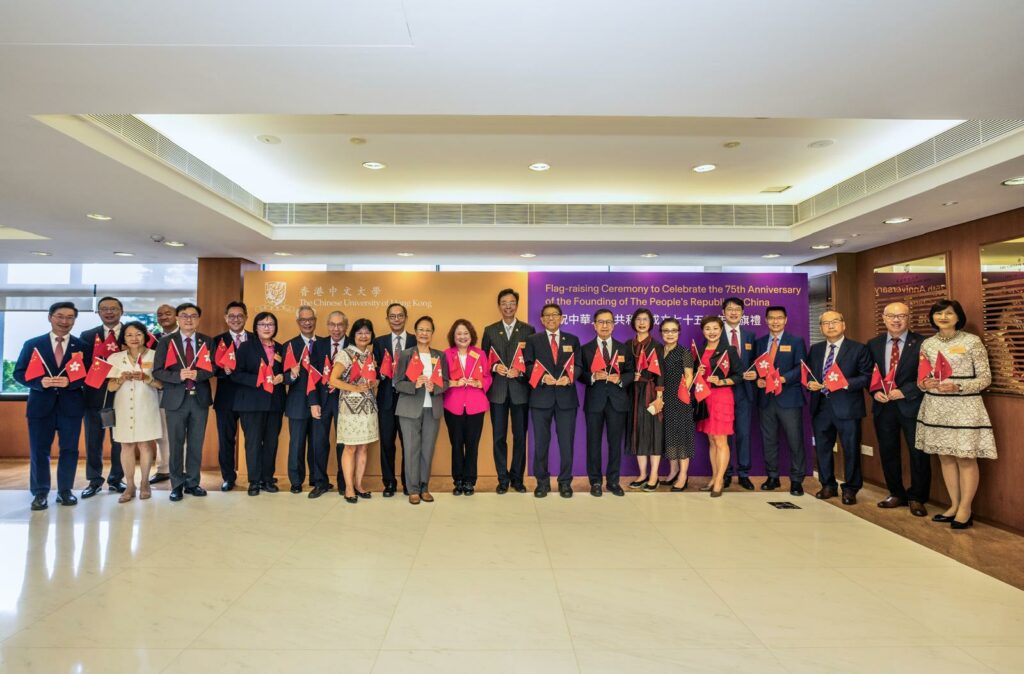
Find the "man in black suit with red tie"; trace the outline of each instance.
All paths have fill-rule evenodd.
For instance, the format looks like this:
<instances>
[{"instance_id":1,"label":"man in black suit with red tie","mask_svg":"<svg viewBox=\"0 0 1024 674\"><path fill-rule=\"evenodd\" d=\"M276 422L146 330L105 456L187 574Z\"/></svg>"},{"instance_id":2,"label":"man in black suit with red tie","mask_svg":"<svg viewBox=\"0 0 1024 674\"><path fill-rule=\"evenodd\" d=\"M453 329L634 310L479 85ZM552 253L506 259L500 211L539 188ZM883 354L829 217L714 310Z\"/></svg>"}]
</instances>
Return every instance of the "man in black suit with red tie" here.
<instances>
[{"instance_id":1,"label":"man in black suit with red tie","mask_svg":"<svg viewBox=\"0 0 1024 674\"><path fill-rule=\"evenodd\" d=\"M113 439L113 429L103 429L100 417L100 409L113 406L115 394L109 391L105 380L99 388L85 387L83 391L86 408L84 422L86 453L86 474L89 484L82 492L82 498L89 498L102 491L104 482L103 469L103 448L105 437L110 436L110 469L107 479L110 491L124 492L128 486L123 482L124 473L120 458L121 445ZM120 350L117 343L122 326L123 305L119 299L107 296L98 300L96 312L101 320L101 325L82 332L79 338L83 344L87 364L91 366L94 356L105 360ZM98 353L94 352L97 338L101 345Z\"/></svg>"},{"instance_id":2,"label":"man in black suit with red tie","mask_svg":"<svg viewBox=\"0 0 1024 674\"><path fill-rule=\"evenodd\" d=\"M541 321L545 330L528 337L525 358L528 372L532 375L536 364L543 368L544 373L529 398L535 445L534 470L537 486L533 494L540 499L550 492L548 457L551 434L551 423L554 418L560 456L558 480L560 495L566 499L572 496L572 481L573 449L576 417L579 401L575 383L582 371L579 339L573 335L561 331L562 311L558 304L546 304L541 311Z\"/></svg>"},{"instance_id":3,"label":"man in black suit with red tie","mask_svg":"<svg viewBox=\"0 0 1024 674\"><path fill-rule=\"evenodd\" d=\"M237 443L240 414L233 409L235 397L238 386L230 377L233 370L232 363L228 361L223 368L215 367L215 374L217 381L216 394L213 405L216 417L216 424L218 436L218 458L223 480L220 491L230 491L235 488L237 476ZM244 330L247 319L247 306L239 301L232 301L226 305L224 317L228 330L214 337L214 354L223 345L224 349L234 344L234 354L247 341L255 338L254 333Z\"/></svg>"},{"instance_id":4,"label":"man in black suit with red tie","mask_svg":"<svg viewBox=\"0 0 1024 674\"><path fill-rule=\"evenodd\" d=\"M397 489L396 472L396 439L401 439L401 432L396 411L398 396L393 378L388 378L378 386L377 393L381 473L384 488L382 495L386 497L393 497ZM393 370L397 369L398 357L402 350L415 346L416 342L415 335L404 331L408 315L406 308L399 303L392 303L387 308L387 319L390 329L389 333L375 338L373 345L373 354L378 367L382 364L385 353L391 352ZM403 470L401 476L404 495L408 495Z\"/></svg>"},{"instance_id":5,"label":"man in black suit with red tie","mask_svg":"<svg viewBox=\"0 0 1024 674\"><path fill-rule=\"evenodd\" d=\"M288 419L289 429L288 471L291 493L297 494L302 492L302 485L306 478L307 464L311 478L314 471L314 420L311 415L307 390L308 375L303 363L304 358L308 358L315 344L320 339L315 336L317 320L315 310L306 304L296 310L296 321L300 334L284 344L285 357L290 350L296 361L296 365L284 371L284 382L288 387L285 405L285 415Z\"/></svg>"},{"instance_id":6,"label":"man in black suit with red tie","mask_svg":"<svg viewBox=\"0 0 1024 674\"><path fill-rule=\"evenodd\" d=\"M586 386L584 404L587 434L587 471L591 486L591 496L602 497L602 431L607 430L608 460L605 478L608 491L617 496L625 496L619 484L621 457L626 417L630 404L624 385L631 380L634 369L632 350L612 337L614 314L610 309L600 309L592 316L597 338L581 346L582 368L581 381Z\"/></svg>"},{"instance_id":7,"label":"man in black suit with red tie","mask_svg":"<svg viewBox=\"0 0 1024 674\"><path fill-rule=\"evenodd\" d=\"M880 508L895 508L909 505L911 514L920 518L928 515L924 504L928 501L931 479L930 456L915 447L917 416L924 395L917 383L917 368L923 336L908 330L910 311L906 304L898 302L887 305L882 312L886 332L868 341L868 349L885 382L885 390L874 392L872 409L881 463L889 496L877 504ZM900 436L901 430L908 446L911 474L910 488L906 489L903 484Z\"/></svg>"},{"instance_id":8,"label":"man in black suit with red tie","mask_svg":"<svg viewBox=\"0 0 1024 674\"><path fill-rule=\"evenodd\" d=\"M314 457L310 470L313 487L308 498L318 498L332 488L328 474L328 468L331 445L335 444L336 450L338 489L339 496L345 494L345 481L341 461L344 444L332 442L336 435L332 435L332 423L336 423L339 410L339 391L328 385L327 381L323 381L308 395L311 414L316 421L314 425ZM328 377L338 353L346 348L349 323L345 314L340 311L332 311L327 318L328 337L314 341L311 359L312 366L324 372L324 363L328 363L326 370Z\"/></svg>"}]
</instances>

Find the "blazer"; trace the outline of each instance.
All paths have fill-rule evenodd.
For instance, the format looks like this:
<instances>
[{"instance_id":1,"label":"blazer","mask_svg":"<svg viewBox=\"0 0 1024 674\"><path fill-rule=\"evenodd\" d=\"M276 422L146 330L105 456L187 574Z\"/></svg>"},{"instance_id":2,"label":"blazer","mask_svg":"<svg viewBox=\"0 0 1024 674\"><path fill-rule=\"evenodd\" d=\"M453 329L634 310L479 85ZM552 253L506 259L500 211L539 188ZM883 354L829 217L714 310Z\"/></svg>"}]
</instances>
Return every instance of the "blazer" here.
<instances>
[{"instance_id":1,"label":"blazer","mask_svg":"<svg viewBox=\"0 0 1024 674\"><path fill-rule=\"evenodd\" d=\"M391 381L381 381L377 389L377 401L379 410L393 411L397 405L398 395L395 384L398 382L397 373L398 354L392 353L396 375ZM386 352L391 351L393 345L392 334L389 330L387 334L376 337L373 343L373 354L378 367L381 363ZM407 349L416 345L415 335L406 331L404 342Z\"/></svg>"},{"instance_id":2,"label":"blazer","mask_svg":"<svg viewBox=\"0 0 1024 674\"><path fill-rule=\"evenodd\" d=\"M711 376L713 372L722 379L731 379L734 383L732 387L735 395L735 389L739 386L735 382L742 381L742 363L739 355L735 348L728 344L723 333L723 337L720 340L710 359L711 366L704 373L705 380ZM715 366L723 356L724 353L728 353L727 358L729 365L728 373L723 376L721 370L715 370ZM706 339L697 354L701 357L706 349L707 344ZM700 367L701 361L694 364L695 370Z\"/></svg>"},{"instance_id":3,"label":"blazer","mask_svg":"<svg viewBox=\"0 0 1024 674\"><path fill-rule=\"evenodd\" d=\"M483 413L489 409L489 402L487 393L492 384L493 379L490 370L487 366L487 353L478 347L470 346L467 354L465 376L469 376L476 364L476 358L482 362L482 388L462 387L452 387L447 389L444 394L444 410L456 415ZM452 347L444 351L448 373L457 372L461 367L457 347Z\"/></svg>"},{"instance_id":4,"label":"blazer","mask_svg":"<svg viewBox=\"0 0 1024 674\"><path fill-rule=\"evenodd\" d=\"M233 410L237 412L282 412L285 407L285 386L283 382L275 385L271 393L257 387L259 371L262 365L268 362L263 344L258 338L244 342L236 352L237 368L230 376L232 381L239 386L236 391ZM283 374L283 346L275 341L274 348L273 371L274 375Z\"/></svg>"},{"instance_id":5,"label":"blazer","mask_svg":"<svg viewBox=\"0 0 1024 674\"><path fill-rule=\"evenodd\" d=\"M560 329L559 334L560 339L557 361L553 360L546 330L534 334L528 337L524 356L527 367L527 382L535 363L539 362L553 377L558 378L562 373L570 357L575 356L573 372L564 372L578 382L583 370L580 342L577 337ZM529 400L529 407L542 409L549 408L574 409L579 407L578 391L575 385L565 386L554 386L546 384L541 381L531 393Z\"/></svg>"},{"instance_id":6,"label":"blazer","mask_svg":"<svg viewBox=\"0 0 1024 674\"><path fill-rule=\"evenodd\" d=\"M517 320L510 339L506 336L503 321L499 321L485 327L481 343L482 350L489 355L492 346L504 364L509 366L519 345L522 345L525 359L526 340L537 331L530 324ZM506 377L495 377L488 392L488 399L492 402L500 404L510 401L514 405L526 404L530 396L529 372L513 380Z\"/></svg>"},{"instance_id":7,"label":"blazer","mask_svg":"<svg viewBox=\"0 0 1024 674\"><path fill-rule=\"evenodd\" d=\"M610 355L618 364L621 377L619 384L613 384L605 380L594 380L591 371L591 366L596 356L598 348L598 338L583 345L580 350L582 358L582 373L579 380L585 385L584 410L588 412L602 410L609 405L617 412L628 412L630 402L626 389L632 380L635 369L635 363L631 349L627 343L623 343L611 338ZM613 373L612 363L608 363L607 371Z\"/></svg>"},{"instance_id":8,"label":"blazer","mask_svg":"<svg viewBox=\"0 0 1024 674\"><path fill-rule=\"evenodd\" d=\"M796 336L784 331L781 335L779 341L779 347L775 355L774 364L780 375L785 378L781 393L774 395L780 408L798 408L804 406L805 402L802 391L801 378L801 364L806 358L806 350L804 340L800 337ZM755 359L769 350L770 333L757 339L755 345ZM767 407L770 398L763 389L759 389L757 394L759 407ZM744 370L750 367L749 363Z\"/></svg>"},{"instance_id":9,"label":"blazer","mask_svg":"<svg viewBox=\"0 0 1024 674\"><path fill-rule=\"evenodd\" d=\"M406 370L412 358L418 356L418 348L413 341L414 346L401 351L395 373L395 386L398 396L395 414L401 417L418 419L422 417L424 406L425 385L417 388L414 381L410 381L405 375ZM440 350L430 348L431 361L442 367L442 375L443 385L439 388L435 387L431 401L432 415L434 419L441 419L443 410L443 395L448 386L450 375L444 355Z\"/></svg>"},{"instance_id":10,"label":"blazer","mask_svg":"<svg viewBox=\"0 0 1024 674\"><path fill-rule=\"evenodd\" d=\"M318 405L325 409L333 409L337 411L339 403L339 391L336 389L332 391L327 383L320 382L308 396L307 401L308 405ZM332 369L334 364L331 360L332 338L328 336L323 338L319 338L312 344L311 353L311 364L322 372L325 360L330 361ZM347 336L343 336L340 341L338 351L344 350L349 343Z\"/></svg>"},{"instance_id":11,"label":"blazer","mask_svg":"<svg viewBox=\"0 0 1024 674\"><path fill-rule=\"evenodd\" d=\"M215 375L217 382L215 397L213 405L216 412L233 412L235 393L238 387L231 379L224 369L215 366ZM233 338L229 330L214 337L214 356L217 349L222 343L226 347L233 343ZM245 331L246 337L244 343L257 339L253 332ZM237 362L237 351L236 353L236 364Z\"/></svg>"},{"instance_id":12,"label":"blazer","mask_svg":"<svg viewBox=\"0 0 1024 674\"><path fill-rule=\"evenodd\" d=\"M737 352L739 363L740 372L745 371L762 352L756 352L756 339L754 333L748 328L740 325L738 337L741 346ZM758 389L753 382L749 382L736 377L733 388L734 398L740 400L754 401ZM727 324L720 340L731 346L730 337L730 329ZM729 375L733 373L732 368Z\"/></svg>"},{"instance_id":13,"label":"blazer","mask_svg":"<svg viewBox=\"0 0 1024 674\"><path fill-rule=\"evenodd\" d=\"M158 342L154 362L153 377L164 383L160 404L163 409L176 410L180 408L187 396L185 384L181 379L179 373L188 364L180 362L184 359L184 349L181 333L179 331L165 337ZM213 377L213 373L197 368L197 376L194 395L201 406L207 407L212 404L211 384L209 380ZM215 347L211 338L196 331L193 335L196 344L195 348L197 353L204 343L206 345L212 360L215 355ZM168 350L172 343L177 349L176 355L177 361L168 368L166 364Z\"/></svg>"},{"instance_id":14,"label":"blazer","mask_svg":"<svg viewBox=\"0 0 1024 674\"><path fill-rule=\"evenodd\" d=\"M300 366L298 377L292 378L290 370L283 370L284 382L288 387L285 405L285 415L290 419L311 419L309 397L306 391L308 379L308 374L302 363L302 355L306 345L302 335L298 335L281 346L282 359L287 356L287 350L291 349ZM309 352L311 365L322 370L323 364L322 360L318 363L312 359L312 353L315 345L324 338L315 335L311 338Z\"/></svg>"},{"instance_id":15,"label":"blazer","mask_svg":"<svg viewBox=\"0 0 1024 674\"><path fill-rule=\"evenodd\" d=\"M105 399L107 406L112 406L112 402L116 394L112 392L107 394L107 383L105 380L99 388L83 387L86 408L98 409L103 407ZM106 328L102 325L82 332L79 338L85 353L84 357L87 366L91 366L94 354L94 343L97 335L103 342ZM99 354L105 361L110 353L106 352Z\"/></svg>"},{"instance_id":16,"label":"blazer","mask_svg":"<svg viewBox=\"0 0 1024 674\"><path fill-rule=\"evenodd\" d=\"M81 352L87 366L90 362L83 344L79 339L69 334L63 360L58 364L55 359L49 332L26 341L16 362L13 374L15 381L29 388L26 410L26 418L43 418L55 414L60 416L79 417L85 416L85 405L83 392L84 378L70 383L67 388L44 388L41 383L41 377L26 381L25 376L33 351L37 348L41 357L51 373L55 376L64 367L74 353Z\"/></svg>"},{"instance_id":17,"label":"blazer","mask_svg":"<svg viewBox=\"0 0 1024 674\"><path fill-rule=\"evenodd\" d=\"M869 393L872 398L872 415L878 415L885 406L895 404L904 416L916 419L924 396L923 391L918 387L917 376L917 369L921 346L924 339L922 335L908 331L905 338L906 342L902 347L894 379L895 385L904 395L904 399L883 403L879 403L873 399L873 394ZM869 340L867 346L873 362L878 368L884 379L887 374L885 362L888 333L883 333Z\"/></svg>"},{"instance_id":18,"label":"blazer","mask_svg":"<svg viewBox=\"0 0 1024 674\"><path fill-rule=\"evenodd\" d=\"M862 419L866 414L863 392L869 385L873 366L870 355L866 346L846 336L837 352L835 360L848 382L848 388L839 390L829 394L827 398L836 417L842 419ZM823 367L828 341L823 341L812 346L807 358L807 364L812 374L819 382L823 382ZM826 396L819 392L810 392L810 408L812 416L817 414L826 403Z\"/></svg>"}]
</instances>

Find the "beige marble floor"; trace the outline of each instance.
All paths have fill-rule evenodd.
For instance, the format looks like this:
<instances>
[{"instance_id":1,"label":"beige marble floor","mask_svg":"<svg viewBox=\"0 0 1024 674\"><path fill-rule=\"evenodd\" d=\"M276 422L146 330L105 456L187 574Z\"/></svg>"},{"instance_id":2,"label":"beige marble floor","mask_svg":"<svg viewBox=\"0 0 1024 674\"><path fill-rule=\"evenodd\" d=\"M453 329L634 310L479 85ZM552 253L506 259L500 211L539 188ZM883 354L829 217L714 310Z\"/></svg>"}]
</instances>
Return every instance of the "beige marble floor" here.
<instances>
[{"instance_id":1,"label":"beige marble floor","mask_svg":"<svg viewBox=\"0 0 1024 674\"><path fill-rule=\"evenodd\" d=\"M23 491L0 491L0 672L20 672L410 672L780 672L1024 672L1024 592L810 496L731 492L714 501L705 494L631 493L625 497L533 499L532 495L480 493L470 498L438 493L436 503L411 506L402 499L373 498L352 507L333 493L315 501L286 493L251 498L238 492L171 504L161 492L153 500L120 506L108 493L72 507L31 513ZM794 500L801 510L776 510L769 500Z\"/></svg>"}]
</instances>

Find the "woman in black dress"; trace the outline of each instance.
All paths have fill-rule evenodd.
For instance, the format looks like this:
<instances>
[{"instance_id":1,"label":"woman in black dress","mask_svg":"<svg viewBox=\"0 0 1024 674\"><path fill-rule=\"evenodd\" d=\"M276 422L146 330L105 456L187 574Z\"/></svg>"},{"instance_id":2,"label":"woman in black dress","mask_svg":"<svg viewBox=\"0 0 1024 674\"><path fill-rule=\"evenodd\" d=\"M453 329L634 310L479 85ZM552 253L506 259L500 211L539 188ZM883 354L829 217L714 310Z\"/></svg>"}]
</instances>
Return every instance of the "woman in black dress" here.
<instances>
[{"instance_id":1,"label":"woman in black dress","mask_svg":"<svg viewBox=\"0 0 1024 674\"><path fill-rule=\"evenodd\" d=\"M687 391L692 384L694 364L690 350L679 345L680 323L674 318L666 318L661 323L660 330L664 345L663 349L664 355L661 365L663 373L664 395L663 423L664 445L664 458L670 462L670 476L660 484L670 485L673 492L683 492L687 484L689 461L694 455L694 425L692 404L681 400L679 396L680 383L684 381Z\"/></svg>"},{"instance_id":2,"label":"woman in black dress","mask_svg":"<svg viewBox=\"0 0 1024 674\"><path fill-rule=\"evenodd\" d=\"M654 492L658 487L658 470L663 447L663 426L662 422L663 396L662 376L660 371L663 354L662 345L653 339L650 332L654 325L653 314L645 307L635 311L631 319L631 326L636 335L629 343L636 365L636 370L631 388L631 408L627 415L626 453L637 458L640 476L636 481L630 483L630 488ZM657 367L641 365L657 362Z\"/></svg>"}]
</instances>

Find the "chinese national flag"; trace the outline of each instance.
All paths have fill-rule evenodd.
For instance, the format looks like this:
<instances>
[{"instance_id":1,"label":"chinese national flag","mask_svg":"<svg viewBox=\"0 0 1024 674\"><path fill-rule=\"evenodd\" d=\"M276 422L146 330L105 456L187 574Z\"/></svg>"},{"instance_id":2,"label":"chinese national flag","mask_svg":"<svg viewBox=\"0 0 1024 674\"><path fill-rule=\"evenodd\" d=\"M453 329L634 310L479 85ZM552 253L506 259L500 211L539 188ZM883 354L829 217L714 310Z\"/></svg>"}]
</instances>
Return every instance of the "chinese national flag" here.
<instances>
[{"instance_id":1,"label":"chinese national flag","mask_svg":"<svg viewBox=\"0 0 1024 674\"><path fill-rule=\"evenodd\" d=\"M754 363L758 377L766 378L773 368L773 359L769 353L765 353L756 359Z\"/></svg>"},{"instance_id":2,"label":"chinese national flag","mask_svg":"<svg viewBox=\"0 0 1024 674\"><path fill-rule=\"evenodd\" d=\"M84 362L84 355L81 351L73 353L65 368L69 381L74 382L87 377L87 368Z\"/></svg>"},{"instance_id":3,"label":"chinese national flag","mask_svg":"<svg viewBox=\"0 0 1024 674\"><path fill-rule=\"evenodd\" d=\"M657 376L661 376L660 362L656 350L652 350L651 354L646 364L648 371Z\"/></svg>"},{"instance_id":4,"label":"chinese national flag","mask_svg":"<svg viewBox=\"0 0 1024 674\"><path fill-rule=\"evenodd\" d=\"M102 386L106 380L108 374L113 366L104 360L96 358L93 362L85 379L85 385L98 389Z\"/></svg>"},{"instance_id":5,"label":"chinese national flag","mask_svg":"<svg viewBox=\"0 0 1024 674\"><path fill-rule=\"evenodd\" d=\"M308 358L306 358L304 364L307 374L307 382L306 391L307 395L313 391L321 380L320 372L314 367L312 367Z\"/></svg>"},{"instance_id":6,"label":"chinese national flag","mask_svg":"<svg viewBox=\"0 0 1024 674\"><path fill-rule=\"evenodd\" d=\"M46 375L46 369L43 361L37 349L33 349L26 371L25 378L27 380L32 380Z\"/></svg>"},{"instance_id":7,"label":"chinese national flag","mask_svg":"<svg viewBox=\"0 0 1024 674\"><path fill-rule=\"evenodd\" d=\"M100 338L98 332L95 336L94 341L92 355L93 361L101 358L105 355L105 351L104 342Z\"/></svg>"},{"instance_id":8,"label":"chinese national flag","mask_svg":"<svg viewBox=\"0 0 1024 674\"><path fill-rule=\"evenodd\" d=\"M353 359L352 363L349 370L348 379L349 383L355 383L362 375L362 369L358 360Z\"/></svg>"},{"instance_id":9,"label":"chinese national flag","mask_svg":"<svg viewBox=\"0 0 1024 674\"><path fill-rule=\"evenodd\" d=\"M430 378L430 382L437 387L443 387L444 382L443 377L443 371L442 362L439 357L433 364L432 372Z\"/></svg>"},{"instance_id":10,"label":"chinese national flag","mask_svg":"<svg viewBox=\"0 0 1024 674\"><path fill-rule=\"evenodd\" d=\"M460 360L457 356L454 361L454 365L450 372L451 380L460 380L466 376Z\"/></svg>"},{"instance_id":11,"label":"chinese national flag","mask_svg":"<svg viewBox=\"0 0 1024 674\"><path fill-rule=\"evenodd\" d=\"M179 361L176 344L173 339L168 340L168 346L166 354L164 367L168 368L179 363ZM94 357L94 363L95 361L95 355Z\"/></svg>"},{"instance_id":12,"label":"chinese national flag","mask_svg":"<svg viewBox=\"0 0 1024 674\"><path fill-rule=\"evenodd\" d=\"M877 364L875 364L872 373L871 381L869 387L869 392L884 391L884 385L882 377Z\"/></svg>"},{"instance_id":13,"label":"chinese national flag","mask_svg":"<svg viewBox=\"0 0 1024 674\"><path fill-rule=\"evenodd\" d=\"M698 403L703 401L711 395L711 388L705 380L702 374L698 374L694 381L694 397Z\"/></svg>"},{"instance_id":14,"label":"chinese national flag","mask_svg":"<svg viewBox=\"0 0 1024 674\"><path fill-rule=\"evenodd\" d=\"M380 376L384 377L393 378L394 374L394 362L390 350L385 350L380 366L378 369Z\"/></svg>"},{"instance_id":15,"label":"chinese national flag","mask_svg":"<svg viewBox=\"0 0 1024 674\"><path fill-rule=\"evenodd\" d=\"M470 371L469 378L482 382L484 373L482 358L477 357Z\"/></svg>"},{"instance_id":16,"label":"chinese national flag","mask_svg":"<svg viewBox=\"0 0 1024 674\"><path fill-rule=\"evenodd\" d=\"M414 351L413 355L410 359L405 374L407 379L414 382L423 374L424 367L419 355L418 351Z\"/></svg>"},{"instance_id":17,"label":"chinese national flag","mask_svg":"<svg viewBox=\"0 0 1024 674\"><path fill-rule=\"evenodd\" d=\"M214 362L219 368L224 368L224 359L227 352L227 346L230 342L221 340L219 343L215 351Z\"/></svg>"},{"instance_id":18,"label":"chinese national flag","mask_svg":"<svg viewBox=\"0 0 1024 674\"><path fill-rule=\"evenodd\" d=\"M699 364L701 359L700 360L700 355L697 347L694 340L691 340L690 350L695 366Z\"/></svg>"},{"instance_id":19,"label":"chinese national flag","mask_svg":"<svg viewBox=\"0 0 1024 674\"><path fill-rule=\"evenodd\" d=\"M206 343L203 343L197 353L195 366L199 369L209 372L213 372L213 364L210 356L208 347Z\"/></svg>"},{"instance_id":20,"label":"chinese national flag","mask_svg":"<svg viewBox=\"0 0 1024 674\"><path fill-rule=\"evenodd\" d=\"M648 368L648 361L645 348L641 348L636 367L636 372L641 373Z\"/></svg>"},{"instance_id":21,"label":"chinese national flag","mask_svg":"<svg viewBox=\"0 0 1024 674\"><path fill-rule=\"evenodd\" d=\"M273 379L274 378L273 365L270 363L261 362L260 368L259 370L257 387L263 389L268 393L273 393L274 388Z\"/></svg>"},{"instance_id":22,"label":"chinese national flag","mask_svg":"<svg viewBox=\"0 0 1024 674\"><path fill-rule=\"evenodd\" d=\"M605 371L607 370L608 365L605 361L601 348L595 348L595 354L590 367L590 372L595 373Z\"/></svg>"},{"instance_id":23,"label":"chinese national flag","mask_svg":"<svg viewBox=\"0 0 1024 674\"><path fill-rule=\"evenodd\" d=\"M517 348L513 356L510 368L524 374L526 373L526 366L521 344Z\"/></svg>"},{"instance_id":24,"label":"chinese national flag","mask_svg":"<svg viewBox=\"0 0 1024 674\"><path fill-rule=\"evenodd\" d=\"M825 388L832 392L842 389L848 386L848 382L845 376L842 372L837 363L834 362L824 376L824 384Z\"/></svg>"},{"instance_id":25,"label":"chinese national flag","mask_svg":"<svg viewBox=\"0 0 1024 674\"><path fill-rule=\"evenodd\" d=\"M371 352L368 357L367 360L362 369L362 377L368 382L374 382L378 380L378 374L375 360Z\"/></svg>"},{"instance_id":26,"label":"chinese national flag","mask_svg":"<svg viewBox=\"0 0 1024 674\"><path fill-rule=\"evenodd\" d=\"M288 345L286 348L286 354L284 359L283 368L285 370L290 370L299 364L295 356L292 345Z\"/></svg>"},{"instance_id":27,"label":"chinese national flag","mask_svg":"<svg viewBox=\"0 0 1024 674\"><path fill-rule=\"evenodd\" d=\"M772 394L777 395L782 392L782 384L780 374L776 368L772 367L766 378L765 389L766 394Z\"/></svg>"},{"instance_id":28,"label":"chinese national flag","mask_svg":"<svg viewBox=\"0 0 1024 674\"><path fill-rule=\"evenodd\" d=\"M567 375L571 381L574 380L575 374L575 354L574 352L566 362L563 368L562 373L563 375Z\"/></svg>"},{"instance_id":29,"label":"chinese national flag","mask_svg":"<svg viewBox=\"0 0 1024 674\"><path fill-rule=\"evenodd\" d=\"M919 358L918 371L917 375L918 383L931 376L932 372L932 368L930 363L924 352L921 352Z\"/></svg>"},{"instance_id":30,"label":"chinese national flag","mask_svg":"<svg viewBox=\"0 0 1024 674\"><path fill-rule=\"evenodd\" d=\"M545 372L544 368L539 362L535 362L530 376L529 383L532 388L536 388L540 382Z\"/></svg>"},{"instance_id":31,"label":"chinese national flag","mask_svg":"<svg viewBox=\"0 0 1024 674\"><path fill-rule=\"evenodd\" d=\"M940 350L936 356L934 368L934 377L940 382L951 377L952 375L952 367L950 362Z\"/></svg>"},{"instance_id":32,"label":"chinese national flag","mask_svg":"<svg viewBox=\"0 0 1024 674\"><path fill-rule=\"evenodd\" d=\"M802 386L807 387L809 381L815 379L806 363L802 361L801 364L801 382Z\"/></svg>"},{"instance_id":33,"label":"chinese national flag","mask_svg":"<svg viewBox=\"0 0 1024 674\"><path fill-rule=\"evenodd\" d=\"M328 356L325 355L324 363L321 380L325 383L329 383L332 371L332 365ZM328 392L333 394L335 387L328 385Z\"/></svg>"},{"instance_id":34,"label":"chinese national flag","mask_svg":"<svg viewBox=\"0 0 1024 674\"><path fill-rule=\"evenodd\" d=\"M677 393L679 400L687 405L691 404L691 398L690 391L686 384L685 376L681 377Z\"/></svg>"},{"instance_id":35,"label":"chinese national flag","mask_svg":"<svg viewBox=\"0 0 1024 674\"><path fill-rule=\"evenodd\" d=\"M488 367L492 369L496 364L501 363L500 357L492 345L488 355Z\"/></svg>"},{"instance_id":36,"label":"chinese national flag","mask_svg":"<svg viewBox=\"0 0 1024 674\"><path fill-rule=\"evenodd\" d=\"M103 343L104 348L108 357L113 354L118 352L120 349L117 343L117 338L114 332L111 330L107 337Z\"/></svg>"}]
</instances>

